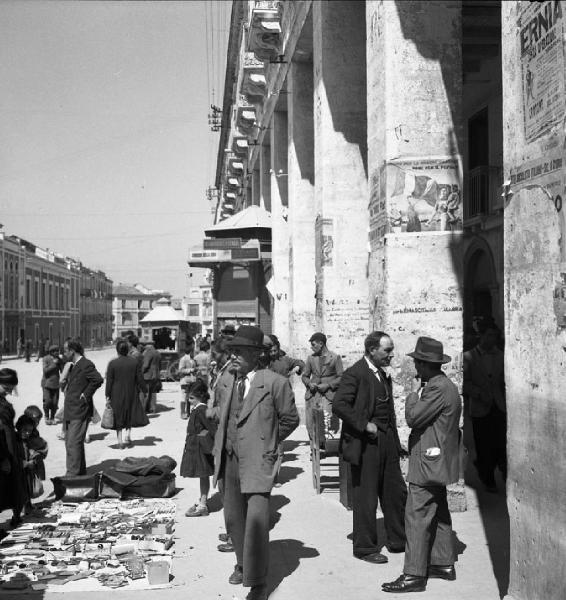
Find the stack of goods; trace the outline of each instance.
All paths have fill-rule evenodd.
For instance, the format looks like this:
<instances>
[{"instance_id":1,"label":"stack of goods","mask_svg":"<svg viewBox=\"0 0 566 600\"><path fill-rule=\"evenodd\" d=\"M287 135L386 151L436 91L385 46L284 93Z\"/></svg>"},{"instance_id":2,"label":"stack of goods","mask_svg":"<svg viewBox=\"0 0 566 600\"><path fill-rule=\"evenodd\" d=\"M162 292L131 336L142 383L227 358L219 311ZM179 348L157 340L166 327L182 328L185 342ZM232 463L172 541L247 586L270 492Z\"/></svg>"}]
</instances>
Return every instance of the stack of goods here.
<instances>
[{"instance_id":1,"label":"stack of goods","mask_svg":"<svg viewBox=\"0 0 566 600\"><path fill-rule=\"evenodd\" d=\"M83 591L126 586L130 589L141 589L151 586L168 586L172 552L176 505L171 499L140 499L125 501L106 499L101 501L76 504L57 502L46 513L46 522L25 524L14 530L0 542L0 592L18 590Z\"/></svg>"}]
</instances>

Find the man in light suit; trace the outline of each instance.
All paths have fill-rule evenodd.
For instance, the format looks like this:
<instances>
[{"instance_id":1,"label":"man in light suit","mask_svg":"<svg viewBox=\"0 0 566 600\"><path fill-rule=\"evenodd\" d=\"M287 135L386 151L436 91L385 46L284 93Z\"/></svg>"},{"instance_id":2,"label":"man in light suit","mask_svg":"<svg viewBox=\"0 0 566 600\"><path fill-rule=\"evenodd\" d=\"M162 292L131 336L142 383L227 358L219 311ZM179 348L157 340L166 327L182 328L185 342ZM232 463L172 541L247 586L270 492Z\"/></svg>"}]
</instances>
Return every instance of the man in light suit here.
<instances>
[{"instance_id":1,"label":"man in light suit","mask_svg":"<svg viewBox=\"0 0 566 600\"><path fill-rule=\"evenodd\" d=\"M394 346L390 336L378 330L365 338L365 356L344 372L333 402L333 412L343 421L340 448L343 459L351 464L353 497L353 553L356 558L375 564L388 563L388 558L379 552L381 546L378 542L376 523L376 511L379 498L384 516L384 524L388 539L386 544L390 552L403 552L405 547L404 514L407 492L401 472L399 459L401 447L397 430L391 380L384 370L390 363L393 354Z\"/></svg>"},{"instance_id":2,"label":"man in light suit","mask_svg":"<svg viewBox=\"0 0 566 600\"><path fill-rule=\"evenodd\" d=\"M228 399L221 403L220 421L213 451L215 462L214 485L220 479L224 487L224 507L226 524L236 551L237 564L229 580L233 584L241 583L251 588L245 600L266 600L268 595L266 586L269 549L269 499L277 471L278 445L300 424L291 386L286 378L265 369L257 370L259 356L263 349L263 332L255 326L241 326L233 339L228 342L233 354L233 364L236 376L229 391L227 379L219 382L216 393Z\"/></svg>"},{"instance_id":3,"label":"man in light suit","mask_svg":"<svg viewBox=\"0 0 566 600\"><path fill-rule=\"evenodd\" d=\"M448 507L446 486L459 480L459 454L461 402L457 388L441 370L441 365L450 362L451 358L443 353L443 343L428 337L420 337L417 341L415 351L409 354L414 360L417 376L421 379L417 389L408 395L405 406L405 415L407 423L412 429L409 439L409 466L408 477L409 487L405 515L406 548L403 574L395 581L382 584L383 591L397 593L426 591L427 578L438 578L453 581L456 577L454 568L455 554L453 545L451 519Z\"/></svg>"},{"instance_id":4,"label":"man in light suit","mask_svg":"<svg viewBox=\"0 0 566 600\"><path fill-rule=\"evenodd\" d=\"M66 458L66 476L86 475L86 464L84 446L88 425L94 412L93 397L94 393L103 384L103 378L91 361L84 357L84 350L82 344L77 340L72 339L65 343L65 358L72 363L69 373L65 393L64 410Z\"/></svg>"},{"instance_id":5,"label":"man in light suit","mask_svg":"<svg viewBox=\"0 0 566 600\"><path fill-rule=\"evenodd\" d=\"M315 408L322 408L324 412L326 433L332 428L330 420L332 415L332 402L343 372L343 367L341 357L327 348L327 340L326 335L320 332L315 332L309 340L313 354L307 357L302 376L302 380L306 388L305 399L305 418L307 431L311 442L314 438L313 412Z\"/></svg>"}]
</instances>

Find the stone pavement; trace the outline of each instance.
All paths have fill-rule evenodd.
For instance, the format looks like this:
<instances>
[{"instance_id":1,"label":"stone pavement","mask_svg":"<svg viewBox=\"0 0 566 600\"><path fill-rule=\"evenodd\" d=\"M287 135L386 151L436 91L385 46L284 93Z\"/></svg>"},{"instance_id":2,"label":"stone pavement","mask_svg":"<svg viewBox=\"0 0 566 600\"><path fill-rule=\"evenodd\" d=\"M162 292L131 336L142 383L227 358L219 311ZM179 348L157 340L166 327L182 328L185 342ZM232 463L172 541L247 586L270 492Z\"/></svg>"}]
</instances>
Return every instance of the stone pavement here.
<instances>
[{"instance_id":1,"label":"stone pavement","mask_svg":"<svg viewBox=\"0 0 566 600\"><path fill-rule=\"evenodd\" d=\"M272 492L272 528L270 536L270 570L269 583L272 600L320 600L394 598L398 596L381 592L381 583L395 579L402 572L403 554L393 554L386 565L371 565L353 558L351 545L352 515L339 502L336 459L323 461L323 493L317 496L313 488L306 430L301 425L286 443L286 453L281 473L283 485ZM198 479L177 478L178 515L172 585L170 589L138 592L112 591L116 598L150 600L157 594L164 600L243 600L248 589L226 582L234 566L235 554L217 552L218 534L224 531L221 506L216 492L211 499L211 513L208 517L186 518L183 513L198 497ZM458 549L457 582L431 580L425 593L418 595L425 600L465 599L470 600L496 600L506 592L508 551L508 522L503 493L491 496L467 486L468 512L452 514ZM168 454L180 461L184 444L186 423L179 416L180 393L177 384L166 384L158 399L159 412L144 429L133 430L134 447L123 451L117 450L114 432L103 431L97 426L91 428L92 441L86 448L88 465L92 471L121 457ZM19 398L14 401L17 415L29 404L41 404L40 363L15 360L9 366L16 369L20 375ZM55 437L60 428L42 425L42 434L49 441L50 451L47 461L48 477L64 473L64 443ZM109 360L115 356L113 349L87 353L103 374ZM100 389L94 399L100 413L104 405L104 394ZM89 600L104 600L107 593L88 592ZM64 598L65 594L47 593L46 598ZM0 521L10 516L3 512ZM0 599L16 596L0 595ZM39 593L29 597L42 597Z\"/></svg>"}]
</instances>

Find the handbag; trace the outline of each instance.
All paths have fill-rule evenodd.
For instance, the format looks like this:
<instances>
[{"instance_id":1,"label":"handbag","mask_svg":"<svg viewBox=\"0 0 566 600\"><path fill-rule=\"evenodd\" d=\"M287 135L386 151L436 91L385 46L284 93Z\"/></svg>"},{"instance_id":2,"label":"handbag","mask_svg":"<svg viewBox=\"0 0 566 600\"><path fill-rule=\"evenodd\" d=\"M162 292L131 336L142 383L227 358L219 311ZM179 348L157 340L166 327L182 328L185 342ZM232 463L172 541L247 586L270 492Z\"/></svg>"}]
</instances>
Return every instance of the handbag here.
<instances>
[{"instance_id":1,"label":"handbag","mask_svg":"<svg viewBox=\"0 0 566 600\"><path fill-rule=\"evenodd\" d=\"M112 407L106 406L104 410L102 417L100 426L104 429L114 429L114 415Z\"/></svg>"},{"instance_id":2,"label":"handbag","mask_svg":"<svg viewBox=\"0 0 566 600\"><path fill-rule=\"evenodd\" d=\"M43 495L44 491L43 484L41 480L37 474L33 473L32 477L31 494L31 498L35 499Z\"/></svg>"}]
</instances>

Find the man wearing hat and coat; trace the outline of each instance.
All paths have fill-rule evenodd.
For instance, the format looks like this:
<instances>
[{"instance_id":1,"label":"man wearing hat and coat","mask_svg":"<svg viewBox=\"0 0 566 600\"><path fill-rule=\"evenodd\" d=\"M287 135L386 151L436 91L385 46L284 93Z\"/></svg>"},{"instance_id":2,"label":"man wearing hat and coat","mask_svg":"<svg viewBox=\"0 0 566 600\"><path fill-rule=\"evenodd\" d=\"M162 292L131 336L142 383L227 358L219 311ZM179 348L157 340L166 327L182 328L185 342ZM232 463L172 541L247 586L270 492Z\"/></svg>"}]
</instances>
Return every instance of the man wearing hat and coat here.
<instances>
[{"instance_id":1,"label":"man wearing hat and coat","mask_svg":"<svg viewBox=\"0 0 566 600\"><path fill-rule=\"evenodd\" d=\"M375 564L387 563L388 558L379 552L381 546L378 542L376 523L376 511L379 498L384 518L384 523L387 539L386 545L390 552L403 552L405 547L404 514L407 493L400 467L400 443L397 430L391 380L383 369L389 365L393 355L394 345L389 335L380 331L374 331L365 338L365 356L344 372L333 402L333 411L343 422L340 443L340 450L343 460L351 464L353 500L353 553L356 558Z\"/></svg>"},{"instance_id":2,"label":"man wearing hat and coat","mask_svg":"<svg viewBox=\"0 0 566 600\"><path fill-rule=\"evenodd\" d=\"M448 507L446 485L459 481L459 455L461 402L457 387L448 378L441 369L442 364L450 362L451 358L443 353L443 343L429 337L420 337L417 341L415 351L409 354L414 360L417 376L420 381L406 399L405 410L406 421L411 429L409 444L408 496L405 513L405 530L407 539L403 574L395 581L382 584L383 591L397 593L426 591L427 578L437 578L452 581L456 578L454 567L455 555L453 544L451 518Z\"/></svg>"},{"instance_id":3,"label":"man wearing hat and coat","mask_svg":"<svg viewBox=\"0 0 566 600\"><path fill-rule=\"evenodd\" d=\"M233 358L231 368L234 372L231 387L227 378L220 379L215 393L226 399L221 405L220 418L213 451L215 462L214 484L220 480L224 487L224 511L227 530L230 534L235 548L237 563L229 581L234 584L242 583L250 589L246 600L266 600L268 595L266 583L268 570L269 542L269 500L277 470L278 446L300 423L291 387L287 379L266 369L258 369L258 361L263 348L264 333L258 327L241 325L233 339L228 342Z\"/></svg>"},{"instance_id":4,"label":"man wearing hat and coat","mask_svg":"<svg viewBox=\"0 0 566 600\"><path fill-rule=\"evenodd\" d=\"M309 339L313 355L308 356L305 365L302 376L302 380L306 388L305 399L305 418L307 431L311 442L314 438L314 431L313 412L315 408L322 408L325 416L325 430L329 430L331 425L330 421L332 413L332 402L343 372L343 367L341 357L327 348L327 339L324 333L316 332Z\"/></svg>"},{"instance_id":5,"label":"man wearing hat and coat","mask_svg":"<svg viewBox=\"0 0 566 600\"><path fill-rule=\"evenodd\" d=\"M58 409L60 382L60 373L62 369L62 361L59 356L59 347L56 345L50 345L48 349L48 354L43 357L43 374L41 384L43 391L43 405L46 425L51 425L55 424L55 415Z\"/></svg>"}]
</instances>

